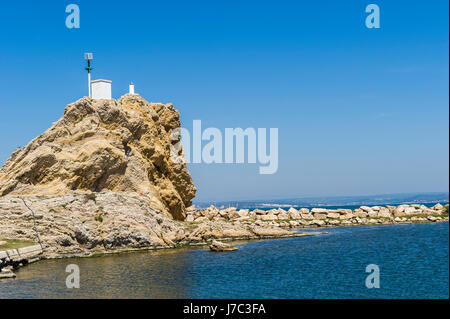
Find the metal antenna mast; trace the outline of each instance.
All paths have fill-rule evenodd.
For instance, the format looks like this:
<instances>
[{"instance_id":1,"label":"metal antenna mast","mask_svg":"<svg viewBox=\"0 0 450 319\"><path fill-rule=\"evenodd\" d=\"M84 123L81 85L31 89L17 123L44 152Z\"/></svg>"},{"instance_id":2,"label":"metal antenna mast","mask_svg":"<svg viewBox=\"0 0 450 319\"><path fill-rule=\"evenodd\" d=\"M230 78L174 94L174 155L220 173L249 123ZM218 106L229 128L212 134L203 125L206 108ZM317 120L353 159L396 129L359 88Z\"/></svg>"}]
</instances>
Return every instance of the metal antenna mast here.
<instances>
[{"instance_id":1,"label":"metal antenna mast","mask_svg":"<svg viewBox=\"0 0 450 319\"><path fill-rule=\"evenodd\" d=\"M84 55L84 59L87 60L88 66L84 69L88 71L88 81L89 93L89 97L91 97L91 73L92 69L90 63L92 59L93 61L93 54L91 53L85 53Z\"/></svg>"}]
</instances>

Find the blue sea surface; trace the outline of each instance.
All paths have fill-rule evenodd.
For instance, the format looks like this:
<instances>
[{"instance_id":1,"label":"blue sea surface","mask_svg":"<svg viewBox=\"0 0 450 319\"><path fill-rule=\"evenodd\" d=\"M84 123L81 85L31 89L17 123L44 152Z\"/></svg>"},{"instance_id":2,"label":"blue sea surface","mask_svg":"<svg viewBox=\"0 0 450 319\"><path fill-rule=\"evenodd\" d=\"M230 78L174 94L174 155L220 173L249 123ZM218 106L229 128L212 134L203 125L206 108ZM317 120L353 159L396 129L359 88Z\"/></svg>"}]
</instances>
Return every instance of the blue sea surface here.
<instances>
[{"instance_id":1,"label":"blue sea surface","mask_svg":"<svg viewBox=\"0 0 450 319\"><path fill-rule=\"evenodd\" d=\"M204 249L184 249L120 254L91 258L79 258L43 261L20 269L15 280L0 281L0 298L242 298L449 298L449 223L444 223L372 226L358 226L318 229L329 233L313 236L237 243L239 250L225 253L214 253ZM67 289L65 285L66 274L65 269L68 264L76 264L80 267L81 289ZM376 264L380 270L380 288L368 289L365 284L367 275L366 266L370 264Z\"/></svg>"}]
</instances>

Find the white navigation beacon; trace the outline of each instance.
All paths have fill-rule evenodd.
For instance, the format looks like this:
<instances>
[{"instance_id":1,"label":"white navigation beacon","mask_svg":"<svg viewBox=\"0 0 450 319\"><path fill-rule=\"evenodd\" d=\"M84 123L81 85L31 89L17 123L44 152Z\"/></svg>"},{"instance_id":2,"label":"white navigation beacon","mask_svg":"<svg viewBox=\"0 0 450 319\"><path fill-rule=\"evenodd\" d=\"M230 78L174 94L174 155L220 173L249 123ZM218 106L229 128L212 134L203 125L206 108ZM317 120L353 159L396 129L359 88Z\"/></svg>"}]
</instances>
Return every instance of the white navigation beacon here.
<instances>
[{"instance_id":1,"label":"white navigation beacon","mask_svg":"<svg viewBox=\"0 0 450 319\"><path fill-rule=\"evenodd\" d=\"M100 99L111 99L111 81L102 79L97 79L99 80L94 80L91 82L92 88L92 98L97 100Z\"/></svg>"},{"instance_id":2,"label":"white navigation beacon","mask_svg":"<svg viewBox=\"0 0 450 319\"><path fill-rule=\"evenodd\" d=\"M134 95L135 95L135 89L134 84L132 81L129 86L129 94Z\"/></svg>"}]
</instances>

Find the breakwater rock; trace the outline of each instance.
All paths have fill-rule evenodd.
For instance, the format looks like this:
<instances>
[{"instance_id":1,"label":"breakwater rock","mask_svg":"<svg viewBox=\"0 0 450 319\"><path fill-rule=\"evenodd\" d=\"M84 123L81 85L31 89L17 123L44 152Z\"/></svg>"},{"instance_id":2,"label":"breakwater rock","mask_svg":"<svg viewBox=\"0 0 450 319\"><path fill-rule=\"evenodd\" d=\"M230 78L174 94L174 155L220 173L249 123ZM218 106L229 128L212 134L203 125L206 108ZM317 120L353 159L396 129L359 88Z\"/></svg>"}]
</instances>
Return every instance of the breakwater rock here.
<instances>
[{"instance_id":1,"label":"breakwater rock","mask_svg":"<svg viewBox=\"0 0 450 319\"><path fill-rule=\"evenodd\" d=\"M280 208L267 210L257 209L253 210L245 209L238 209L231 207L224 209L219 209L213 206L203 210L197 210L193 208L188 208L186 221L196 223L203 223L207 221L216 222L229 222L242 225L249 224L254 224L263 227L268 227L266 226L289 228L337 226L360 225L383 224L448 221L448 205L444 206L438 204L430 208L419 204L412 204L410 205L388 206L362 206L353 210L349 209L305 208L296 209L292 207L287 210Z\"/></svg>"}]
</instances>

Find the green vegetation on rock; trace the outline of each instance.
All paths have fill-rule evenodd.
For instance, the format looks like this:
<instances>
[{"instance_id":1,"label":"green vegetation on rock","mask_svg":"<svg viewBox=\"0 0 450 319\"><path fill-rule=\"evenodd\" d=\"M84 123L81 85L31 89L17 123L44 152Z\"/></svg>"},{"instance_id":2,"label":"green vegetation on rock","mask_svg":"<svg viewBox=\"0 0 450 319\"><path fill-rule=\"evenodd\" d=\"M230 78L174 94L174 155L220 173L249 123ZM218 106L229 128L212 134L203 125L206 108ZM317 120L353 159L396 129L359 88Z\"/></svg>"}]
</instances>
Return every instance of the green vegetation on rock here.
<instances>
[{"instance_id":1,"label":"green vegetation on rock","mask_svg":"<svg viewBox=\"0 0 450 319\"><path fill-rule=\"evenodd\" d=\"M30 241L24 241L12 240L0 239L0 250L16 249L25 247L29 246L34 245L34 243ZM6 242L6 244L1 244L2 242Z\"/></svg>"},{"instance_id":2,"label":"green vegetation on rock","mask_svg":"<svg viewBox=\"0 0 450 319\"><path fill-rule=\"evenodd\" d=\"M444 207L442 211L442 214L445 216L449 216L449 206L447 205L445 206Z\"/></svg>"}]
</instances>

